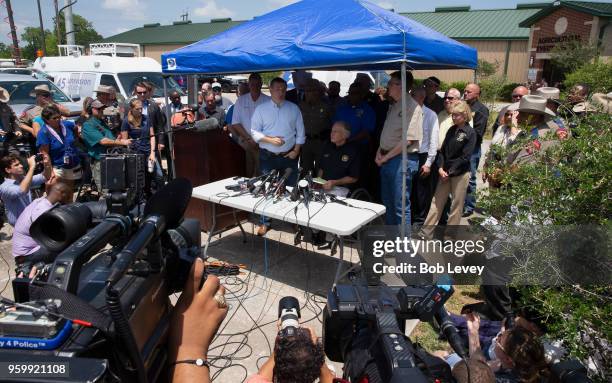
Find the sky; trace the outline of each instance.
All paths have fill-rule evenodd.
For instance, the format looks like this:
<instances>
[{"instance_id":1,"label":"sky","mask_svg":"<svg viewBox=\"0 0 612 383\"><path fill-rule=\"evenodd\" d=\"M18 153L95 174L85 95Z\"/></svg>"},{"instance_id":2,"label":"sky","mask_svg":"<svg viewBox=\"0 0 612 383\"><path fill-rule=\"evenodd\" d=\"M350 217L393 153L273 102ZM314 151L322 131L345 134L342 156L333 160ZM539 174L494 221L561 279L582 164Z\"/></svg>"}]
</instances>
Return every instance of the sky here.
<instances>
[{"instance_id":1,"label":"sky","mask_svg":"<svg viewBox=\"0 0 612 383\"><path fill-rule=\"evenodd\" d=\"M104 38L150 23L159 23L166 25L181 19L180 15L188 11L190 21L197 22L206 22L213 18L224 18L229 17L235 20L247 20L294 2L294 0L132 0L78 0L73 7L73 12L83 16L93 23L94 27ZM474 9L515 8L516 3L543 2L543 0L432 0L427 1L405 0L369 0L387 9L393 9L397 12L433 11L435 7L469 5ZM18 35L19 37L26 26L39 26L37 0L11 0ZM53 30L54 0L40 0L45 29ZM0 1L0 42L10 43L9 27L4 3ZM66 0L57 0L60 8L64 6Z\"/></svg>"}]
</instances>

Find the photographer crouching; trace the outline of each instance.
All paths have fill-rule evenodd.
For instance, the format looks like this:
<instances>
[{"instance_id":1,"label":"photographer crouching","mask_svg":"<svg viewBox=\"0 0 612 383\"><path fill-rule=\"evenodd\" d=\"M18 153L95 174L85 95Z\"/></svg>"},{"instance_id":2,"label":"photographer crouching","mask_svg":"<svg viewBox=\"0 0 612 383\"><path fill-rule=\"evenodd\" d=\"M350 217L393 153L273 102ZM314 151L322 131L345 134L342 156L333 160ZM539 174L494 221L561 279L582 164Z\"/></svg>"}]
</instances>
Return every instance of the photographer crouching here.
<instances>
[{"instance_id":1,"label":"photographer crouching","mask_svg":"<svg viewBox=\"0 0 612 383\"><path fill-rule=\"evenodd\" d=\"M283 297L279 303L279 330L276 339L273 353L256 374L248 379L246 383L311 383L317 380L322 383L332 383L335 377L325 363L325 356L323 346L313 329L299 325L299 303L295 297Z\"/></svg>"}]
</instances>

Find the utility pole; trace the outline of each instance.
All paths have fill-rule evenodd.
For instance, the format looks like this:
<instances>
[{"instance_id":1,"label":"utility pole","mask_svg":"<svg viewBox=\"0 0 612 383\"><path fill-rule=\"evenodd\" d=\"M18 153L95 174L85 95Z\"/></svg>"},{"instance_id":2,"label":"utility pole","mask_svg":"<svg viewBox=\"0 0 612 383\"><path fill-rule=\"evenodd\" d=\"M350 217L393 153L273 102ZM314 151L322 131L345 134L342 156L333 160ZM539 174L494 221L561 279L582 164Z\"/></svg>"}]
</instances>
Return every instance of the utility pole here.
<instances>
[{"instance_id":1,"label":"utility pole","mask_svg":"<svg viewBox=\"0 0 612 383\"><path fill-rule=\"evenodd\" d=\"M75 33L74 29L73 20L72 6L75 2L71 0L64 0L65 7L64 8L65 31L66 35L66 40L67 44L71 45L75 45Z\"/></svg>"},{"instance_id":2,"label":"utility pole","mask_svg":"<svg viewBox=\"0 0 612 383\"><path fill-rule=\"evenodd\" d=\"M10 27L10 31L13 44L13 56L15 60L17 65L21 65L21 57L18 42L15 24L14 23L13 14L10 0L5 0Z\"/></svg>"},{"instance_id":3,"label":"utility pole","mask_svg":"<svg viewBox=\"0 0 612 383\"><path fill-rule=\"evenodd\" d=\"M56 35L57 45L61 45L62 43L60 27L60 17L58 5L58 0L54 0L55 18Z\"/></svg>"},{"instance_id":4,"label":"utility pole","mask_svg":"<svg viewBox=\"0 0 612 383\"><path fill-rule=\"evenodd\" d=\"M40 4L40 0L37 0L38 9L40 26L41 38L41 48L44 56L45 55L46 57L46 49L45 34L43 24L41 8Z\"/></svg>"}]
</instances>

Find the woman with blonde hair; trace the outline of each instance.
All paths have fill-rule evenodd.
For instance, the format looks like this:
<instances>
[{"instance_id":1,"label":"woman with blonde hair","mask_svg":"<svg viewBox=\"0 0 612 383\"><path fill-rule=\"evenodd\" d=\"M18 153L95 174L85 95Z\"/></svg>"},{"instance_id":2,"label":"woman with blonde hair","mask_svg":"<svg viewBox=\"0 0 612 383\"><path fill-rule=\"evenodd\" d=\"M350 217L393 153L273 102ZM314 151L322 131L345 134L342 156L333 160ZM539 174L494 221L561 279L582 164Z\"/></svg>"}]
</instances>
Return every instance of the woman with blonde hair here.
<instances>
[{"instance_id":1,"label":"woman with blonde hair","mask_svg":"<svg viewBox=\"0 0 612 383\"><path fill-rule=\"evenodd\" d=\"M469 124L472 117L469 105L464 101L460 101L451 107L451 116L454 124L448 130L436 160L438 167L439 178L429 212L423 226L432 226L437 225L449 195L453 196L447 225L458 225L461 220L464 202L470 175L470 158L476 144L476 133Z\"/></svg>"},{"instance_id":2,"label":"woman with blonde hair","mask_svg":"<svg viewBox=\"0 0 612 383\"><path fill-rule=\"evenodd\" d=\"M154 165L155 161L155 141L154 130L148 120L147 115L143 113L143 103L138 99L132 99L129 103L129 109L126 117L123 121L121 128L121 139L132 139L130 147L132 151L143 155L145 174L145 186L144 190L147 197L151 195L151 184L153 176L150 170Z\"/></svg>"}]
</instances>

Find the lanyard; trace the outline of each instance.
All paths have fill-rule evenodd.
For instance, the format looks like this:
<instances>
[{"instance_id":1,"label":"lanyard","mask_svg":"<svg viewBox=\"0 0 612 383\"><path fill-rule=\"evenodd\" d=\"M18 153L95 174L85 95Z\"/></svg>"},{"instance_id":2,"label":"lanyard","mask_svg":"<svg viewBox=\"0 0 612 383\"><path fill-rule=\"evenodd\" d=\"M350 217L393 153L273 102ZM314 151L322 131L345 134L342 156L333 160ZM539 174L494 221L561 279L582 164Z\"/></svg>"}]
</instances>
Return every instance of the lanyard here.
<instances>
[{"instance_id":1,"label":"lanyard","mask_svg":"<svg viewBox=\"0 0 612 383\"><path fill-rule=\"evenodd\" d=\"M53 128L46 124L45 125L50 134L54 136L63 146L64 144L64 142L62 138L60 138L59 134ZM66 136L66 129L64 125L60 121L60 125L62 129L62 134L65 139Z\"/></svg>"}]
</instances>

